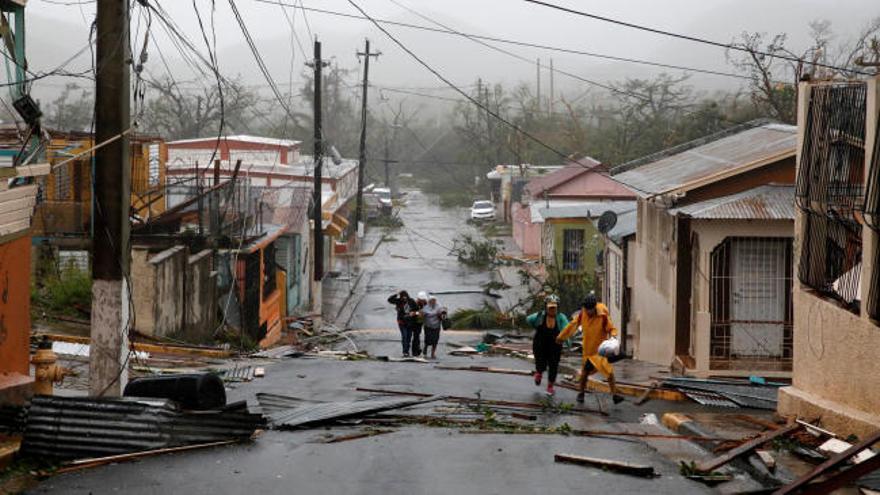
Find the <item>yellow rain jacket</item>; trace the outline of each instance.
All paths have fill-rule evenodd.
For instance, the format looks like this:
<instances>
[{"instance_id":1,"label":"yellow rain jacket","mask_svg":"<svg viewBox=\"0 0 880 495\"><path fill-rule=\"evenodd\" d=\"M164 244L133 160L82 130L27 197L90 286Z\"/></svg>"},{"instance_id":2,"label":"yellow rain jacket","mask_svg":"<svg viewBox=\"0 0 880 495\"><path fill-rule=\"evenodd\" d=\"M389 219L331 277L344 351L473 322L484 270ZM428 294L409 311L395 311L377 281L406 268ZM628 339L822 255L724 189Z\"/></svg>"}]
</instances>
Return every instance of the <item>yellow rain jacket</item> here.
<instances>
[{"instance_id":1,"label":"yellow rain jacket","mask_svg":"<svg viewBox=\"0 0 880 495\"><path fill-rule=\"evenodd\" d=\"M598 349L600 344L612 336L618 336L618 331L614 326L610 318L608 309L603 303L598 303L596 307L597 314L591 318L583 308L563 330L557 337L557 342L561 342L571 337L577 330L578 326L582 327L583 345L583 356L582 367L589 360L595 368L606 377L610 376L613 372L613 368L610 362L604 357L598 355Z\"/></svg>"}]
</instances>

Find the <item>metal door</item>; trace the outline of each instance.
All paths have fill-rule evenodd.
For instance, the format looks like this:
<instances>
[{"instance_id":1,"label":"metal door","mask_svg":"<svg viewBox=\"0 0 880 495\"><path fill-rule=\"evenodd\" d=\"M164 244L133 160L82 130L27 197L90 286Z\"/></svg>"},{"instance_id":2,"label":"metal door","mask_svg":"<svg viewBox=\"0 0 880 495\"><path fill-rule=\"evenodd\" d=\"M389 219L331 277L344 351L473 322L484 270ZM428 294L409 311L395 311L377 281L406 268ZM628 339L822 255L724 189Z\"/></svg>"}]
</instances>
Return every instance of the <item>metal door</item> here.
<instances>
[{"instance_id":1,"label":"metal door","mask_svg":"<svg viewBox=\"0 0 880 495\"><path fill-rule=\"evenodd\" d=\"M785 239L734 239L732 247L731 300L731 357L781 357L783 353L786 294Z\"/></svg>"}]
</instances>

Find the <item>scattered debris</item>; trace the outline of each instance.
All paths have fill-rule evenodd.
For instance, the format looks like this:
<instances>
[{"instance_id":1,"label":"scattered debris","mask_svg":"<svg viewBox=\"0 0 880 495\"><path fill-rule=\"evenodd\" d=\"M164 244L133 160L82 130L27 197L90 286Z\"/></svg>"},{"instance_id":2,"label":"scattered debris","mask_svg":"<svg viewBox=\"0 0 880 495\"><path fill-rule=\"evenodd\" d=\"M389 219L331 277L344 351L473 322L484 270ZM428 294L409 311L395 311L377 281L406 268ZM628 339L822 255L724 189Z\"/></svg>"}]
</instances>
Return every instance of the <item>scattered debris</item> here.
<instances>
[{"instance_id":1,"label":"scattered debris","mask_svg":"<svg viewBox=\"0 0 880 495\"><path fill-rule=\"evenodd\" d=\"M701 462L696 464L696 471L703 473L709 473L738 457L754 450L762 445L779 437L781 437L802 428L801 424L793 423L785 427L775 430L766 432L747 442L719 457Z\"/></svg>"},{"instance_id":2,"label":"scattered debris","mask_svg":"<svg viewBox=\"0 0 880 495\"><path fill-rule=\"evenodd\" d=\"M827 430L821 428L815 425L799 419L797 419L796 422L804 426L808 432L818 437L819 436L824 435L831 438L838 438L834 433Z\"/></svg>"},{"instance_id":3,"label":"scattered debris","mask_svg":"<svg viewBox=\"0 0 880 495\"><path fill-rule=\"evenodd\" d=\"M258 367L254 369L254 371L253 376L259 378L264 377L266 372L264 367Z\"/></svg>"},{"instance_id":4,"label":"scattered debris","mask_svg":"<svg viewBox=\"0 0 880 495\"><path fill-rule=\"evenodd\" d=\"M869 459L853 466L846 470L830 476L821 482L813 484L811 482L833 469L841 467L851 458L857 454L869 448L880 440L880 430L845 451L832 457L792 483L776 491L775 495L782 495L789 494L804 488L803 493L812 493L821 494L828 493L873 471L880 468L880 456L873 456Z\"/></svg>"},{"instance_id":5,"label":"scattered debris","mask_svg":"<svg viewBox=\"0 0 880 495\"><path fill-rule=\"evenodd\" d=\"M657 476L652 466L634 464L617 461L588 457L579 456L568 454L556 454L554 457L555 462L562 463L568 463L586 466L597 467L608 470L636 476L647 477L653 477Z\"/></svg>"},{"instance_id":6,"label":"scattered debris","mask_svg":"<svg viewBox=\"0 0 880 495\"><path fill-rule=\"evenodd\" d=\"M368 430L361 432L353 434L337 436L332 437L322 442L328 444L333 443L337 443L360 439L390 433L393 431L391 430L380 430Z\"/></svg>"},{"instance_id":7,"label":"scattered debris","mask_svg":"<svg viewBox=\"0 0 880 495\"><path fill-rule=\"evenodd\" d=\"M438 400L440 396L414 399L370 399L358 401L344 401L306 405L269 414L269 420L276 428L291 429L324 424L339 420L365 416L385 411L403 408Z\"/></svg>"},{"instance_id":8,"label":"scattered debris","mask_svg":"<svg viewBox=\"0 0 880 495\"><path fill-rule=\"evenodd\" d=\"M663 385L669 388L680 390L697 402L708 401L710 397L718 402L714 404L707 404L729 407L731 403L736 407L742 407L758 409L777 410L778 385L755 385L749 382L738 382L730 380L714 380L679 377L668 377L663 379ZM703 392L703 394L694 394L694 391ZM704 394L713 394L708 397Z\"/></svg>"},{"instance_id":9,"label":"scattered debris","mask_svg":"<svg viewBox=\"0 0 880 495\"><path fill-rule=\"evenodd\" d=\"M756 450L755 452L764 465L768 468L769 471L774 472L776 468L776 460L770 451L764 450Z\"/></svg>"},{"instance_id":10,"label":"scattered debris","mask_svg":"<svg viewBox=\"0 0 880 495\"><path fill-rule=\"evenodd\" d=\"M528 370L522 370L502 368L496 368L481 366L467 366L463 367L443 366L438 365L434 367L437 369L446 370L469 371L491 373L516 375L523 376L532 376L535 372Z\"/></svg>"},{"instance_id":11,"label":"scattered debris","mask_svg":"<svg viewBox=\"0 0 880 495\"><path fill-rule=\"evenodd\" d=\"M102 457L81 459L69 462L48 474L56 475L100 466L108 464L124 462L163 454L174 453L220 446L228 445L240 442L240 440L226 440L221 441L174 447L157 449Z\"/></svg>"},{"instance_id":12,"label":"scattered debris","mask_svg":"<svg viewBox=\"0 0 880 495\"><path fill-rule=\"evenodd\" d=\"M478 350L473 347L468 346L464 346L456 349L448 353L449 355L458 356L464 356L480 354Z\"/></svg>"},{"instance_id":13,"label":"scattered debris","mask_svg":"<svg viewBox=\"0 0 880 495\"><path fill-rule=\"evenodd\" d=\"M512 412L510 415L514 418L529 421L536 421L537 419L537 415L520 413L516 412Z\"/></svg>"},{"instance_id":14,"label":"scattered debris","mask_svg":"<svg viewBox=\"0 0 880 495\"><path fill-rule=\"evenodd\" d=\"M852 444L835 438L831 438L818 447L818 450L823 453L830 454L841 454L854 446ZM853 457L853 462L857 464L866 461L875 455L875 453L869 449L867 449L860 452Z\"/></svg>"},{"instance_id":15,"label":"scattered debris","mask_svg":"<svg viewBox=\"0 0 880 495\"><path fill-rule=\"evenodd\" d=\"M645 389L645 391L640 394L634 404L638 406L643 405L646 401L650 400L650 396L651 392L657 389L660 383L657 382L653 382L649 387Z\"/></svg>"}]
</instances>

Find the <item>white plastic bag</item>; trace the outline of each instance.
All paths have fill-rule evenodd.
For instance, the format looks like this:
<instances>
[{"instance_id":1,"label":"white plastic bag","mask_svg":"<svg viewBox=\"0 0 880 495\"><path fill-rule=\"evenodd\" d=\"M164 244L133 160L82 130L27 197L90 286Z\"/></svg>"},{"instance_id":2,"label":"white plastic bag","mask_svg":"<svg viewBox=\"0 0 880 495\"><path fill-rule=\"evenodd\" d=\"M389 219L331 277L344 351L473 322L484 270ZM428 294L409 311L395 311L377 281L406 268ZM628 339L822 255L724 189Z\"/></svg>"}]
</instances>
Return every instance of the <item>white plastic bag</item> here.
<instances>
[{"instance_id":1,"label":"white plastic bag","mask_svg":"<svg viewBox=\"0 0 880 495\"><path fill-rule=\"evenodd\" d=\"M600 356L607 357L615 356L619 353L620 347L619 340L615 337L611 337L601 343L598 349L598 353Z\"/></svg>"}]
</instances>

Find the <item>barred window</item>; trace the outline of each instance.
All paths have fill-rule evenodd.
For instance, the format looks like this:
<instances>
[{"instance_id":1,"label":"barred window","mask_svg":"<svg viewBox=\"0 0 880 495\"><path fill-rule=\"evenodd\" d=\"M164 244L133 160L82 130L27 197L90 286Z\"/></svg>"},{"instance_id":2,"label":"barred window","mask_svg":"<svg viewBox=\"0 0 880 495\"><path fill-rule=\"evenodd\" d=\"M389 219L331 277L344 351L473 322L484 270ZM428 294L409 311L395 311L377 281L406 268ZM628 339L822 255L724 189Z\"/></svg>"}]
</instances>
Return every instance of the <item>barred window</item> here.
<instances>
[{"instance_id":1,"label":"barred window","mask_svg":"<svg viewBox=\"0 0 880 495\"><path fill-rule=\"evenodd\" d=\"M570 271L579 271L582 266L582 255L584 247L584 230L578 229L563 229L563 270Z\"/></svg>"},{"instance_id":2,"label":"barred window","mask_svg":"<svg viewBox=\"0 0 880 495\"><path fill-rule=\"evenodd\" d=\"M861 82L816 85L812 88L808 105L796 192L796 203L804 213L803 239L799 275L800 281L825 295L836 298L854 310L858 309L860 279L862 260L862 227L858 210L863 209L865 194L864 157L866 102L866 85Z\"/></svg>"}]
</instances>

